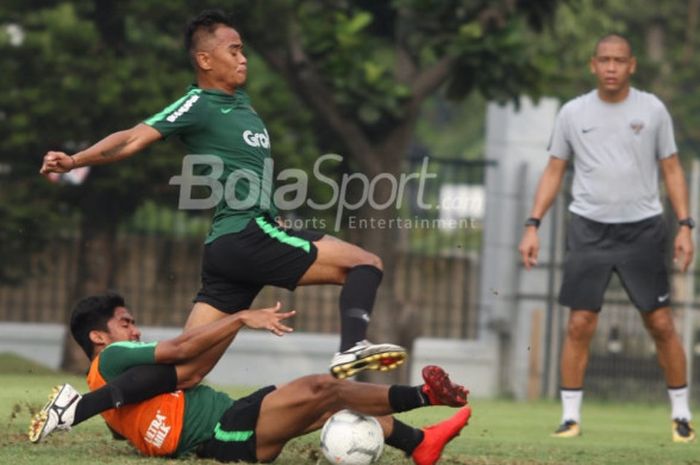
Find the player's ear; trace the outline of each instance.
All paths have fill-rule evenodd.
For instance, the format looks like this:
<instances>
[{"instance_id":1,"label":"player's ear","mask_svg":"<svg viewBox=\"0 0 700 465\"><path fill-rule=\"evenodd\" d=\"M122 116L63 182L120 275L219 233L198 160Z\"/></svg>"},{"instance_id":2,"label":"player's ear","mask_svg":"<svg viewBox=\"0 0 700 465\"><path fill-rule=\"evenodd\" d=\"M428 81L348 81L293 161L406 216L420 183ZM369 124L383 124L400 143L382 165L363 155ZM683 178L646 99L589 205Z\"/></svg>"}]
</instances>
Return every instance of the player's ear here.
<instances>
[{"instance_id":1,"label":"player's ear","mask_svg":"<svg viewBox=\"0 0 700 465\"><path fill-rule=\"evenodd\" d=\"M212 66L211 65L211 57L209 53L204 51L199 51L195 53L195 60L198 68L205 70L210 70Z\"/></svg>"},{"instance_id":2,"label":"player's ear","mask_svg":"<svg viewBox=\"0 0 700 465\"><path fill-rule=\"evenodd\" d=\"M596 56L592 56L590 59L589 64L589 69L591 73L592 74L596 74L595 65Z\"/></svg>"},{"instance_id":3,"label":"player's ear","mask_svg":"<svg viewBox=\"0 0 700 465\"><path fill-rule=\"evenodd\" d=\"M107 333L103 331L97 330L92 330L89 334L89 338L94 345L106 345L109 343L109 339Z\"/></svg>"},{"instance_id":4,"label":"player's ear","mask_svg":"<svg viewBox=\"0 0 700 465\"><path fill-rule=\"evenodd\" d=\"M636 57L634 56L632 56L630 62L630 74L634 74L636 70L637 62Z\"/></svg>"}]
</instances>

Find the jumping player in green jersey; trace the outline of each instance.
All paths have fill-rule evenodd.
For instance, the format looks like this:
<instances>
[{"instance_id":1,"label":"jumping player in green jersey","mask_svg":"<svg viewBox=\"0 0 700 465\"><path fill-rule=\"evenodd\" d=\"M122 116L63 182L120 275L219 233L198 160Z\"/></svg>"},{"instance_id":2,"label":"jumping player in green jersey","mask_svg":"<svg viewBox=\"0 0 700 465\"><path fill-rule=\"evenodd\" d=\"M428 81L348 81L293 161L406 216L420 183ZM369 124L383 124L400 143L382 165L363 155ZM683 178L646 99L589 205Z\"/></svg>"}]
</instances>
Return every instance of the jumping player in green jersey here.
<instances>
[{"instance_id":1,"label":"jumping player in green jersey","mask_svg":"<svg viewBox=\"0 0 700 465\"><path fill-rule=\"evenodd\" d=\"M299 285L334 284L343 286L340 296L341 334L340 348L331 361L330 372L343 379L365 369L390 370L401 364L406 356L405 348L392 344L372 344L365 339L377 289L383 276L381 259L368 251L333 237L312 231L293 231L279 226L274 219L276 213L271 201L271 192L263 188L256 202L232 209L230 198L223 197L216 207L210 232L205 242L201 273L202 283L185 329L207 324L248 307L264 285L273 285L293 289ZM113 133L90 147L72 155L51 150L44 157L41 174L64 173L81 166L113 163L134 155L158 140L175 134L181 139L190 153L214 156L223 166L218 180L225 180L233 173L246 173L261 180L266 161L271 157L270 138L263 122L251 105L249 98L241 88L247 80L247 63L241 38L228 17L219 11L204 11L189 23L185 37L185 44L196 73L196 81L183 96L160 112L131 128ZM246 199L250 191L250 183L237 182L234 199Z\"/></svg>"}]
</instances>

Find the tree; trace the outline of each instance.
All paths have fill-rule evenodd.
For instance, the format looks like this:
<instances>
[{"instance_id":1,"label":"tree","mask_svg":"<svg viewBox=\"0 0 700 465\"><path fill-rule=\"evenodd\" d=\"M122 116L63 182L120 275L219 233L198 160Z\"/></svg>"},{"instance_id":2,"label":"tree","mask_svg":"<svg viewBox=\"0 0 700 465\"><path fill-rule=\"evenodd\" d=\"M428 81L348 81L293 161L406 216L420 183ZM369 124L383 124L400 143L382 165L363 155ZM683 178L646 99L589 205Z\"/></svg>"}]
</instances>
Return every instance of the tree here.
<instances>
[{"instance_id":1,"label":"tree","mask_svg":"<svg viewBox=\"0 0 700 465\"><path fill-rule=\"evenodd\" d=\"M192 73L182 43L182 28L193 12L182 2L120 2L108 0L81 0L77 1L10 1L0 6L0 50L5 58L0 63L0 68L8 91L0 95L0 132L3 142L0 148L0 163L9 173L0 172L0 216L4 220L0 230L0 249L3 259L0 269L0 281L17 282L31 273L29 262L32 253L41 251L60 225L78 225L80 247L75 285L71 290L72 300L111 288L119 265L115 237L118 227L146 200L155 200L174 206L177 192L167 186L169 177L179 172L182 150L172 142L156 144L143 155L109 167L93 167L85 183L77 186L51 184L37 174L46 150L76 151L117 130L129 127L157 112L180 94L192 79ZM291 122L274 116L267 121L273 136L290 131L297 136L293 139L279 137L276 150L296 161L311 151L310 132L301 127L305 119L301 110ZM80 372L85 358L67 336L62 367ZM271 104L289 105L289 94L280 89L274 95ZM274 79L260 79L255 88L262 92L275 85ZM264 66L260 60L251 66ZM65 308L65 322L70 309Z\"/></svg>"},{"instance_id":2,"label":"tree","mask_svg":"<svg viewBox=\"0 0 700 465\"><path fill-rule=\"evenodd\" d=\"M243 37L290 86L315 116L317 124L327 136L321 140L325 149L346 155L353 168L373 178L386 173L397 178L405 155L411 143L422 106L427 98L443 89L450 98L459 99L476 90L486 98L500 101L517 100L521 93L538 94L540 76L528 48L527 30L542 30L559 1L524 2L504 1L496 2L407 0L391 2L354 1L320 2L298 0L257 3L238 1L234 8ZM400 303L391 293L396 259L396 231L391 229L363 230L362 245L380 254L385 264L385 308L375 316L383 339L394 340L410 347L412 343L410 327L414 326L413 316L403 314ZM368 204L362 214L378 219L389 220L398 213L390 208L374 209ZM377 204L392 198L390 183L378 183L375 192Z\"/></svg>"},{"instance_id":3,"label":"tree","mask_svg":"<svg viewBox=\"0 0 700 465\"><path fill-rule=\"evenodd\" d=\"M539 93L539 73L528 44L530 30L541 30L559 2L555 0L529 2L520 0L482 1L397 0L393 2L280 0L272 2L229 2L245 40L252 46L251 66L265 67L254 59L257 53L274 73L253 76L248 89L271 130L272 138L284 142L274 147L279 169L288 166L310 168L309 158L326 150L345 154L345 169L359 170L371 177L386 173L397 176L426 98L444 89L446 95L457 100L476 90L486 98L503 101L516 98L523 92ZM78 212L82 242L79 277L73 292L75 298L110 287L118 260L112 245L117 223L129 217L145 198L163 198L166 180L178 171L181 151L168 144L156 144L147 154L111 167L94 167L86 183L75 188L49 186L34 174L46 149L76 150L110 133L141 121L177 96L191 79L186 55L180 45L181 28L186 19L205 6L205 2L144 2L107 0L31 1L10 0L0 7L5 34L0 35L0 49L7 58L1 65L8 92L0 96L3 141L0 160L22 175L12 187L25 183L24 191L15 191L32 209L28 216L11 198L0 198L0 208L6 208L19 223L29 216L33 220L47 218L55 211ZM396 258L395 230L366 230L360 242L384 258L387 284L392 282ZM409 315L403 315L390 284L384 286L386 310L377 314L382 339L401 340L402 330L391 323L398 320L404 329L412 323ZM396 211L365 209L364 215L387 219L396 216ZM377 201L388 199L391 193L387 183L377 183ZM7 26L17 26L24 38L15 44ZM65 367L82 358L66 352ZM47 193L43 203L33 198L37 191Z\"/></svg>"}]
</instances>

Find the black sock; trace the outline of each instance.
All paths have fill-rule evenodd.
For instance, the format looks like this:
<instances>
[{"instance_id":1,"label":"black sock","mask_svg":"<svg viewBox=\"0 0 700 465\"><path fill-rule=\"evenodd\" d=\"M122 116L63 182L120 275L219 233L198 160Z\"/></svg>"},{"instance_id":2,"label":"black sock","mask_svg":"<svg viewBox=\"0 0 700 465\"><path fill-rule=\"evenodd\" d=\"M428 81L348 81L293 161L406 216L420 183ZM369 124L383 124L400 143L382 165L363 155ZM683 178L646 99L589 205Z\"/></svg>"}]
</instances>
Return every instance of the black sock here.
<instances>
[{"instance_id":1,"label":"black sock","mask_svg":"<svg viewBox=\"0 0 700 465\"><path fill-rule=\"evenodd\" d=\"M72 426L74 426L106 410L113 408L111 390L108 384L96 390L85 394L84 394L77 404Z\"/></svg>"},{"instance_id":2,"label":"black sock","mask_svg":"<svg viewBox=\"0 0 700 465\"><path fill-rule=\"evenodd\" d=\"M427 396L422 391L420 386L391 385L388 395L390 405L393 411L397 413L406 411L425 406L430 405L430 402Z\"/></svg>"},{"instance_id":3,"label":"black sock","mask_svg":"<svg viewBox=\"0 0 700 465\"><path fill-rule=\"evenodd\" d=\"M112 408L118 408L123 405L141 402L157 395L175 391L177 384L177 375L174 365L156 364L152 365L141 365L130 368L104 386L83 396L77 405L73 425L76 425L83 421Z\"/></svg>"},{"instance_id":4,"label":"black sock","mask_svg":"<svg viewBox=\"0 0 700 465\"><path fill-rule=\"evenodd\" d=\"M385 444L401 450L405 452L407 456L410 456L416 448L422 441L424 437L423 431L421 430L407 425L394 418L394 422L392 432L385 440Z\"/></svg>"},{"instance_id":5,"label":"black sock","mask_svg":"<svg viewBox=\"0 0 700 465\"><path fill-rule=\"evenodd\" d=\"M341 332L340 352L344 351L350 348L360 341L366 338L367 329L376 296L377 289L383 277L382 271L373 265L361 265L351 268L348 272L340 296Z\"/></svg>"}]
</instances>

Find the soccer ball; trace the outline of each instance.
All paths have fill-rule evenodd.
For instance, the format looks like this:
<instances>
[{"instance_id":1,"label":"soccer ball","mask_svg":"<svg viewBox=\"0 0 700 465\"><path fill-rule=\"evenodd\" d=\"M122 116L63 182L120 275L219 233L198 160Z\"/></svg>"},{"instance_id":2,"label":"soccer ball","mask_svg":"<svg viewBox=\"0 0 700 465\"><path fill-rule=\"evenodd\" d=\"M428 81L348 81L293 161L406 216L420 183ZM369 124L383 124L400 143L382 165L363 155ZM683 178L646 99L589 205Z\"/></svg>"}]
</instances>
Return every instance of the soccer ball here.
<instances>
[{"instance_id":1,"label":"soccer ball","mask_svg":"<svg viewBox=\"0 0 700 465\"><path fill-rule=\"evenodd\" d=\"M333 464L356 465L369 465L377 461L383 452L384 438L382 429L378 421L373 417L346 410L341 410L329 418L324 425L321 434L321 451L328 461Z\"/></svg>"}]
</instances>

